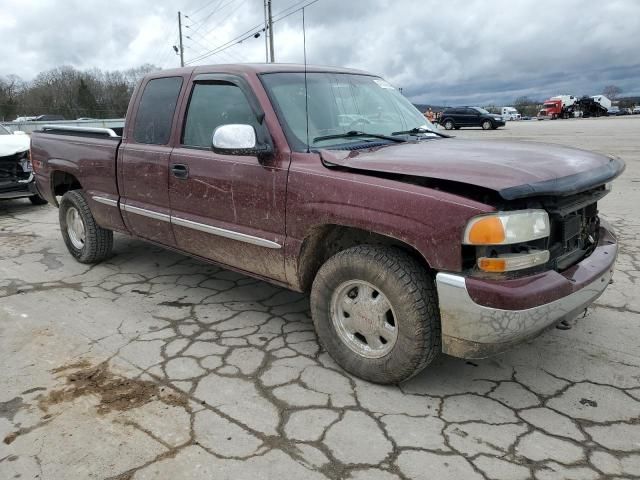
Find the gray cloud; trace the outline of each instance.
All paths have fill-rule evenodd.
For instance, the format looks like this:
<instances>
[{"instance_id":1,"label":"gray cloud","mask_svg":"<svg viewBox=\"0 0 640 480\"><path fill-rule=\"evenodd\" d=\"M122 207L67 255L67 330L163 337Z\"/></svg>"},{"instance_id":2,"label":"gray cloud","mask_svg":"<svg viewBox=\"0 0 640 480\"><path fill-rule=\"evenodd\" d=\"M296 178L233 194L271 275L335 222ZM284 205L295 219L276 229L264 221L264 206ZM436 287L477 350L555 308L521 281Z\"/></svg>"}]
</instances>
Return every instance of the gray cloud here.
<instances>
[{"instance_id":1,"label":"gray cloud","mask_svg":"<svg viewBox=\"0 0 640 480\"><path fill-rule=\"evenodd\" d=\"M521 94L541 98L560 93L595 94L610 82L620 85L626 94L640 94L640 61L637 34L640 29L640 2L633 0L602 1L566 0L450 0L446 2L426 0L321 0L306 10L308 60L313 63L356 67L381 74L417 102L448 103L508 103ZM179 7L190 17L185 20L185 57L192 60L263 21L262 0L186 0L180 3L164 0L59 1L49 0L0 0L0 37L3 45L0 60L0 75L15 73L27 79L44 70L67 63L78 68L124 69L150 62L165 68L179 64L171 47L177 39L176 11ZM303 57L300 12L275 24L277 61L301 62ZM250 39L195 63L199 64L265 60L263 37ZM273 0L274 13L282 12L299 0Z\"/></svg>"}]
</instances>

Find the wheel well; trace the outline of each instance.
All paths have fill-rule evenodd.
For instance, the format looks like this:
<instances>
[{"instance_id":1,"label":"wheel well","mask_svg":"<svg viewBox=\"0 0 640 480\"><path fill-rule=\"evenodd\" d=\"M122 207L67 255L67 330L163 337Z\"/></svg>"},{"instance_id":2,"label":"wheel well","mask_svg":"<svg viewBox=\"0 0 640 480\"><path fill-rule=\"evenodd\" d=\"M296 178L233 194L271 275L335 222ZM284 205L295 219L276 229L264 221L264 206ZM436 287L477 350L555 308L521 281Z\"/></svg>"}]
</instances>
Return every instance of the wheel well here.
<instances>
[{"instance_id":1,"label":"wheel well","mask_svg":"<svg viewBox=\"0 0 640 480\"><path fill-rule=\"evenodd\" d=\"M423 265L426 269L430 269L428 262L416 249L400 240L387 236L356 228L337 225L326 225L314 228L306 237L301 248L298 266L298 277L302 291L308 291L320 267L332 256L341 251L357 245L367 244L372 245L384 245L398 248L406 252Z\"/></svg>"},{"instance_id":2,"label":"wheel well","mask_svg":"<svg viewBox=\"0 0 640 480\"><path fill-rule=\"evenodd\" d=\"M51 178L52 185L52 189L54 197L64 195L67 191L81 189L82 187L80 183L75 176L66 172L60 171L54 171Z\"/></svg>"}]
</instances>

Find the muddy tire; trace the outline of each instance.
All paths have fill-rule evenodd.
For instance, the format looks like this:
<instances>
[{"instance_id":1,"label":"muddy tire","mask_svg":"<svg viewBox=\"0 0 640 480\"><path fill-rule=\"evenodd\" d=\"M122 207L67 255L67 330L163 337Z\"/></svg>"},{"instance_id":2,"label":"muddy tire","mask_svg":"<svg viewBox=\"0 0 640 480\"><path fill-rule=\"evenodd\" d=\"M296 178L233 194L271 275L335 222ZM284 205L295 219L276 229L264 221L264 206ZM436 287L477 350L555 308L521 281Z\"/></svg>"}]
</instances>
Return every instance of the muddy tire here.
<instances>
[{"instance_id":1,"label":"muddy tire","mask_svg":"<svg viewBox=\"0 0 640 480\"><path fill-rule=\"evenodd\" d=\"M36 194L31 196L30 195L29 199L33 205L43 205L48 203L47 200L42 197L38 194Z\"/></svg>"},{"instance_id":2,"label":"muddy tire","mask_svg":"<svg viewBox=\"0 0 640 480\"><path fill-rule=\"evenodd\" d=\"M109 256L113 245L113 234L111 230L104 229L97 224L83 195L77 190L66 192L60 201L59 220L62 236L69 251L80 263L98 263Z\"/></svg>"},{"instance_id":3,"label":"muddy tire","mask_svg":"<svg viewBox=\"0 0 640 480\"><path fill-rule=\"evenodd\" d=\"M393 384L407 380L422 370L437 356L441 349L440 317L434 283L428 272L418 261L399 249L367 245L361 245L339 252L328 260L320 269L313 283L311 295L311 309L314 325L321 344L340 366L354 375L374 383Z\"/></svg>"},{"instance_id":4,"label":"muddy tire","mask_svg":"<svg viewBox=\"0 0 640 480\"><path fill-rule=\"evenodd\" d=\"M493 125L491 121L489 120L484 120L481 125L482 129L484 130L488 130L492 129Z\"/></svg>"},{"instance_id":5,"label":"muddy tire","mask_svg":"<svg viewBox=\"0 0 640 480\"><path fill-rule=\"evenodd\" d=\"M447 130L452 130L455 126L454 122L450 119L447 119L443 124L444 128Z\"/></svg>"}]
</instances>

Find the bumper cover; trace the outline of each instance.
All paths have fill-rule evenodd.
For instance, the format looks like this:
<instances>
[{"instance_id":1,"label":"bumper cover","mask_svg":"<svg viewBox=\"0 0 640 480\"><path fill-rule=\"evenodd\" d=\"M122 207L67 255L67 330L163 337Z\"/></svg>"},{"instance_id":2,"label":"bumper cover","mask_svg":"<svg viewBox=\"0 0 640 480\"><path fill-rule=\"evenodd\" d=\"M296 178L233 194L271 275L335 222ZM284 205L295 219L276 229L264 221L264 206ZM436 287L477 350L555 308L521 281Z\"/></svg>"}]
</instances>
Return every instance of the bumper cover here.
<instances>
[{"instance_id":1,"label":"bumper cover","mask_svg":"<svg viewBox=\"0 0 640 480\"><path fill-rule=\"evenodd\" d=\"M30 197L39 193L33 173L29 178L22 181L17 181L0 186L0 199L11 199L25 197Z\"/></svg>"},{"instance_id":2,"label":"bumper cover","mask_svg":"<svg viewBox=\"0 0 640 480\"><path fill-rule=\"evenodd\" d=\"M517 344L535 337L561 321L575 318L601 295L611 280L617 249L615 238L608 228L602 227L600 234L599 244L591 255L563 273L548 272L549 282L554 284L554 292L563 291L555 288L559 283L567 282L564 291L569 293L556 299L538 275L535 281L528 283L517 280L494 282L487 280L486 289L509 293L507 297L501 294L505 305L527 303L529 299L537 299L536 305L522 309L501 308L496 304L495 297L489 306L480 304L470 296L465 276L439 272L435 277L439 299L442 328L442 348L444 353L457 357L473 359L482 358L505 351ZM510 283L517 285L512 288L504 288Z\"/></svg>"}]
</instances>

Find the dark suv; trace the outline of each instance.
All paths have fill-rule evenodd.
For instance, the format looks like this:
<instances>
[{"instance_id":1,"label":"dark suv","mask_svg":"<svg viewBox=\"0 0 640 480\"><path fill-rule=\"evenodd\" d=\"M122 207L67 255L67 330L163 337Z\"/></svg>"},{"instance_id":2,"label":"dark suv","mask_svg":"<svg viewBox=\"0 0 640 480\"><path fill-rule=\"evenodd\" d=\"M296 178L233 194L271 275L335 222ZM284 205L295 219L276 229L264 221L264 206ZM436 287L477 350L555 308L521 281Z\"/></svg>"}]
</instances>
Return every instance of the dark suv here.
<instances>
[{"instance_id":1,"label":"dark suv","mask_svg":"<svg viewBox=\"0 0 640 480\"><path fill-rule=\"evenodd\" d=\"M495 129L506 124L501 115L492 114L483 108L477 107L456 107L446 109L442 112L439 123L447 130L456 129L463 127L482 127L484 130Z\"/></svg>"}]
</instances>

